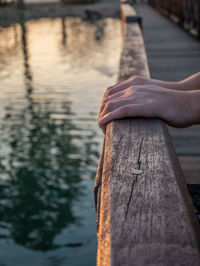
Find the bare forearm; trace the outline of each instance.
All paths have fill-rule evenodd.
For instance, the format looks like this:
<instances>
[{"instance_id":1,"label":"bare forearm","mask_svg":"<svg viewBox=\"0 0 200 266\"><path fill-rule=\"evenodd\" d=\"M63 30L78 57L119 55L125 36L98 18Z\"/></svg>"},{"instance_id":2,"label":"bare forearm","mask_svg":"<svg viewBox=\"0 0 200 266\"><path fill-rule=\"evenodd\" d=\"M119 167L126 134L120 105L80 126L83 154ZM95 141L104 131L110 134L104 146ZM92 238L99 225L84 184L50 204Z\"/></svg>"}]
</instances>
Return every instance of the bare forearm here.
<instances>
[{"instance_id":1,"label":"bare forearm","mask_svg":"<svg viewBox=\"0 0 200 266\"><path fill-rule=\"evenodd\" d=\"M102 100L99 116L99 126L105 134L106 124L112 120L127 117L154 117L163 119L170 125L176 127L186 127L195 124L200 124L200 72L180 82L168 82L143 78L138 76L133 76L129 79L123 82L117 84L107 89Z\"/></svg>"},{"instance_id":2,"label":"bare forearm","mask_svg":"<svg viewBox=\"0 0 200 266\"><path fill-rule=\"evenodd\" d=\"M187 78L180 82L180 87L181 85L182 90L200 90L200 72L197 73Z\"/></svg>"},{"instance_id":3,"label":"bare forearm","mask_svg":"<svg viewBox=\"0 0 200 266\"><path fill-rule=\"evenodd\" d=\"M165 81L157 80L152 79L152 83L155 85L163 87L169 89L178 90L187 91L196 90L200 90L200 72L197 73L181 81L175 82L169 82Z\"/></svg>"},{"instance_id":4,"label":"bare forearm","mask_svg":"<svg viewBox=\"0 0 200 266\"><path fill-rule=\"evenodd\" d=\"M190 106L192 111L193 117L194 120L192 124L200 124L200 89L198 90L194 90L187 93L191 94L191 98L192 100L190 102Z\"/></svg>"}]
</instances>

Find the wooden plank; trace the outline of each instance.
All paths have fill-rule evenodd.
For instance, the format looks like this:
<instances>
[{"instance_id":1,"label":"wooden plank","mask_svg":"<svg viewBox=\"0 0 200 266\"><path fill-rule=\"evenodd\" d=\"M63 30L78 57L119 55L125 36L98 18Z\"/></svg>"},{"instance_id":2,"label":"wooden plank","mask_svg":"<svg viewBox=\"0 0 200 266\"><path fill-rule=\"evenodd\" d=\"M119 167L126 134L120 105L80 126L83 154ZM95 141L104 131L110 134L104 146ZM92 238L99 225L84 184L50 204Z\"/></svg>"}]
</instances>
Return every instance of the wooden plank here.
<instances>
[{"instance_id":1,"label":"wooden plank","mask_svg":"<svg viewBox=\"0 0 200 266\"><path fill-rule=\"evenodd\" d=\"M125 26L123 27L124 35L123 49L122 50L120 62L120 67L118 75L118 81L120 81L124 80L128 78L132 75L134 74L136 75L140 75L148 77L150 76L149 71L146 54L145 52L144 43L142 36L141 30L138 24L136 23L126 23L126 15L127 7L126 9L127 4L122 4L121 7L121 14L123 23Z\"/></svg>"},{"instance_id":2,"label":"wooden plank","mask_svg":"<svg viewBox=\"0 0 200 266\"><path fill-rule=\"evenodd\" d=\"M128 119L109 124L107 131L103 169L101 193L100 222L99 224L97 265L199 265L200 261L199 257L198 242L196 235L199 230L196 218L192 210L191 200L189 197L182 173L171 145L166 126L157 120L133 120Z\"/></svg>"},{"instance_id":3,"label":"wooden plank","mask_svg":"<svg viewBox=\"0 0 200 266\"><path fill-rule=\"evenodd\" d=\"M97 176L96 188L96 199L97 203L98 239L97 266L122 265L160 265L200 265L199 249L200 241L200 235L198 222L193 210L191 199L188 193L181 169L172 145L165 123L157 119L122 119L110 123L107 127L105 142ZM121 57L119 73L119 80L123 80L134 74L149 76L148 66L141 32L138 24L129 24L124 22L124 43Z\"/></svg>"}]
</instances>

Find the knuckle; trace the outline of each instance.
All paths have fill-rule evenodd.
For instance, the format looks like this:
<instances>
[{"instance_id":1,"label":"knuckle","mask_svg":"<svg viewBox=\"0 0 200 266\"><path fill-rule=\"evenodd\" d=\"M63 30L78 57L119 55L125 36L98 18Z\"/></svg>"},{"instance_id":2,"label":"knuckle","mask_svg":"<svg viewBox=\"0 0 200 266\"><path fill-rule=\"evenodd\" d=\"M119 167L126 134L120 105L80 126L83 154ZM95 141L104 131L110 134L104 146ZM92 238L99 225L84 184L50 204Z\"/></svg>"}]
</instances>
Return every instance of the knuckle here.
<instances>
[{"instance_id":1,"label":"knuckle","mask_svg":"<svg viewBox=\"0 0 200 266\"><path fill-rule=\"evenodd\" d=\"M109 86L106 90L106 94L110 91L110 87Z\"/></svg>"},{"instance_id":2,"label":"knuckle","mask_svg":"<svg viewBox=\"0 0 200 266\"><path fill-rule=\"evenodd\" d=\"M155 85L150 84L148 87L151 89L155 88Z\"/></svg>"},{"instance_id":3,"label":"knuckle","mask_svg":"<svg viewBox=\"0 0 200 266\"><path fill-rule=\"evenodd\" d=\"M108 93L112 90L114 86L111 86L107 88L106 91Z\"/></svg>"},{"instance_id":4,"label":"knuckle","mask_svg":"<svg viewBox=\"0 0 200 266\"><path fill-rule=\"evenodd\" d=\"M110 111L112 107L112 103L110 102L109 102L105 104L105 109L106 111Z\"/></svg>"},{"instance_id":5,"label":"knuckle","mask_svg":"<svg viewBox=\"0 0 200 266\"><path fill-rule=\"evenodd\" d=\"M134 92L137 90L137 86L133 85L131 85L130 88L131 91Z\"/></svg>"},{"instance_id":6,"label":"knuckle","mask_svg":"<svg viewBox=\"0 0 200 266\"><path fill-rule=\"evenodd\" d=\"M137 75L133 75L132 79L135 81L138 81L140 78L141 77Z\"/></svg>"},{"instance_id":7,"label":"knuckle","mask_svg":"<svg viewBox=\"0 0 200 266\"><path fill-rule=\"evenodd\" d=\"M99 112L100 113L104 110L105 106L105 103L102 103L100 107Z\"/></svg>"},{"instance_id":8,"label":"knuckle","mask_svg":"<svg viewBox=\"0 0 200 266\"><path fill-rule=\"evenodd\" d=\"M139 79L139 76L137 75L135 75L133 76L134 80Z\"/></svg>"},{"instance_id":9,"label":"knuckle","mask_svg":"<svg viewBox=\"0 0 200 266\"><path fill-rule=\"evenodd\" d=\"M140 76L136 75L134 77L134 81L138 84L143 84L144 82L144 78Z\"/></svg>"},{"instance_id":10,"label":"knuckle","mask_svg":"<svg viewBox=\"0 0 200 266\"><path fill-rule=\"evenodd\" d=\"M128 79L134 80L137 76L138 75L133 75Z\"/></svg>"},{"instance_id":11,"label":"knuckle","mask_svg":"<svg viewBox=\"0 0 200 266\"><path fill-rule=\"evenodd\" d=\"M113 87L114 86L109 86L107 89L108 91L112 89Z\"/></svg>"},{"instance_id":12,"label":"knuckle","mask_svg":"<svg viewBox=\"0 0 200 266\"><path fill-rule=\"evenodd\" d=\"M106 89L106 94L105 92L106 97L110 95L112 87L113 86L109 87Z\"/></svg>"},{"instance_id":13,"label":"knuckle","mask_svg":"<svg viewBox=\"0 0 200 266\"><path fill-rule=\"evenodd\" d=\"M130 93L134 95L139 92L139 90L137 86L132 85L130 88L129 92L132 92Z\"/></svg>"},{"instance_id":14,"label":"knuckle","mask_svg":"<svg viewBox=\"0 0 200 266\"><path fill-rule=\"evenodd\" d=\"M113 111L112 110L114 107L115 106L114 102L110 101L111 102L108 102L107 106L109 111Z\"/></svg>"}]
</instances>

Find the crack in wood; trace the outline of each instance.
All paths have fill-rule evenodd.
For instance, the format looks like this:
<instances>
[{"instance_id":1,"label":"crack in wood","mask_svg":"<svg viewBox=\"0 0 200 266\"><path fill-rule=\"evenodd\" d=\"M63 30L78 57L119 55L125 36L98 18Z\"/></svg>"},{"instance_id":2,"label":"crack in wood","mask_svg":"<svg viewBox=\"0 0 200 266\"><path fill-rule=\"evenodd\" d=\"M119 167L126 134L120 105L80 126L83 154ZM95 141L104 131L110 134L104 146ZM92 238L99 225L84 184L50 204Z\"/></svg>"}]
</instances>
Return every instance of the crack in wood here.
<instances>
[{"instance_id":1,"label":"crack in wood","mask_svg":"<svg viewBox=\"0 0 200 266\"><path fill-rule=\"evenodd\" d=\"M137 179L138 175L136 175L134 180L133 178L132 188L131 186L131 191L127 205L127 209L126 210L124 222L125 222L126 219L128 214L130 204L133 192L133 189L136 183L137 183Z\"/></svg>"},{"instance_id":2,"label":"crack in wood","mask_svg":"<svg viewBox=\"0 0 200 266\"><path fill-rule=\"evenodd\" d=\"M138 169L142 168L141 167L141 152L143 144L144 137L143 136L140 144L139 153L139 154L137 162L138 166Z\"/></svg>"},{"instance_id":3,"label":"crack in wood","mask_svg":"<svg viewBox=\"0 0 200 266\"><path fill-rule=\"evenodd\" d=\"M131 187L131 191L127 205L127 208L125 214L125 218L123 223L123 225L127 217L128 213L131 200L133 192L134 187L137 182L138 176L139 175L142 173L142 171L140 174L132 174L136 177L134 178L133 179L132 185ZM141 164L142 163L141 160L141 154L143 142L144 137L143 139L143 136L140 144L138 156L137 163L138 167L137 170L140 170Z\"/></svg>"},{"instance_id":4,"label":"crack in wood","mask_svg":"<svg viewBox=\"0 0 200 266\"><path fill-rule=\"evenodd\" d=\"M108 179L108 183L99 186L98 195L103 194L98 199L102 203L97 205L101 207L100 213L96 214L101 217L101 221L99 225L98 239L97 266L130 265L187 265L200 266L199 253L199 226L192 208L192 204L186 189L184 178L178 163L165 123L160 120L154 119L135 119L119 121L114 121L110 124L110 128L106 134L106 149L104 161L104 174L101 180ZM137 24L129 25L124 20L124 40L120 63L120 69L118 75L118 82L128 78L133 74L150 77L145 49L141 33ZM126 18L126 12L123 7L128 4L122 4L122 13ZM115 165L114 170L110 173L105 171ZM113 182L112 178L120 179L119 182ZM144 172L143 178L137 177ZM134 164L130 165L133 158ZM126 184L130 184L128 188ZM145 199L140 195L144 195ZM131 151L136 151L136 154Z\"/></svg>"}]
</instances>

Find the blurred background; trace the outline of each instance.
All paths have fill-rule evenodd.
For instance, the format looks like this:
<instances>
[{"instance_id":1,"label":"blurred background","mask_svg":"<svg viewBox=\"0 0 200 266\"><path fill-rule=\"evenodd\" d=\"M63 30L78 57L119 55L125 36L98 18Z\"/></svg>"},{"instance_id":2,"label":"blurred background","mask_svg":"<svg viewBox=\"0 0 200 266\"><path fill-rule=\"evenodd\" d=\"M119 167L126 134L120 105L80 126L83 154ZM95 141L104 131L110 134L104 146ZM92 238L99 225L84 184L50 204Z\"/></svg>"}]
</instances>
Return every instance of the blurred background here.
<instances>
[{"instance_id":1,"label":"blurred background","mask_svg":"<svg viewBox=\"0 0 200 266\"><path fill-rule=\"evenodd\" d=\"M80 3L65 5L59 3L53 4L46 1L40 1L32 6L28 4L36 1L22 1L0 1L0 133L0 266L88 265L95 265L96 259L96 222L93 193L93 186L99 157L101 150L103 135L98 128L97 119L100 100L103 95L105 88L116 82L121 45L121 28L119 16L119 3L99 1L93 10L94 6L89 4L84 5Z\"/></svg>"},{"instance_id":2,"label":"blurred background","mask_svg":"<svg viewBox=\"0 0 200 266\"><path fill-rule=\"evenodd\" d=\"M122 42L119 0L17 0L0 0L0 172L0 266L60 266L64 265L77 266L91 266L96 264L96 226L93 190L95 176L102 145L103 137L97 125L98 109L105 89L116 82ZM126 1L133 4L138 16L142 17L142 28L151 77L166 80L180 80L199 71L200 47L200 0L150 0L148 1ZM200 160L199 126L194 126L187 129L169 129L188 185L199 184ZM200 216L200 197L198 196L195 205ZM200 195L200 184L198 189L192 194Z\"/></svg>"}]
</instances>

